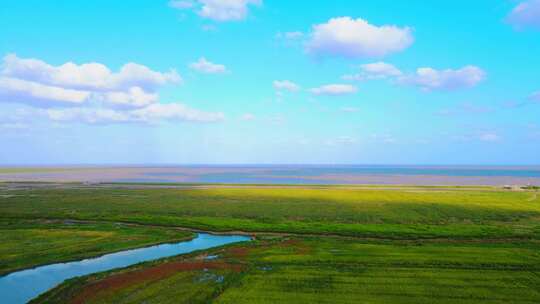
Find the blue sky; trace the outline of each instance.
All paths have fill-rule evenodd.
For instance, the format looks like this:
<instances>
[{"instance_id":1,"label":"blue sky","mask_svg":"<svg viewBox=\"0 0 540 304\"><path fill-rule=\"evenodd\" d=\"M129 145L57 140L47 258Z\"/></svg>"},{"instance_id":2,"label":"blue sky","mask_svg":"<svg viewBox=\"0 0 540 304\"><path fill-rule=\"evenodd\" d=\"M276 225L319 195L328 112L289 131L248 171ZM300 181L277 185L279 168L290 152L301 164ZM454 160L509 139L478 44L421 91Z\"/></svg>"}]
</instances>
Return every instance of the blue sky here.
<instances>
[{"instance_id":1,"label":"blue sky","mask_svg":"<svg viewBox=\"0 0 540 304\"><path fill-rule=\"evenodd\" d=\"M205 0L185 1L3 1L0 11L0 164L73 164L312 163L399 164L540 164L540 0L423 1L419 0L337 1Z\"/></svg>"}]
</instances>

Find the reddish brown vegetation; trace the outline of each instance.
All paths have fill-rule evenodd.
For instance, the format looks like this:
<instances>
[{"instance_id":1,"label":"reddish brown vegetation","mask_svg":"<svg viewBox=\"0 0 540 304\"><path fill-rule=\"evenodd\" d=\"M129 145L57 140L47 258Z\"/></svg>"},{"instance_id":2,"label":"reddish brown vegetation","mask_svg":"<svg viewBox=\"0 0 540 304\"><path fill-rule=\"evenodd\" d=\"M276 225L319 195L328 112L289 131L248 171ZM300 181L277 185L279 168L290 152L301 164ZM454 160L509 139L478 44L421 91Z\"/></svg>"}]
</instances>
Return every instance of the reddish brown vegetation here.
<instances>
[{"instance_id":1,"label":"reddish brown vegetation","mask_svg":"<svg viewBox=\"0 0 540 304\"><path fill-rule=\"evenodd\" d=\"M230 264L222 262L206 262L199 261L195 262L175 262L167 263L144 269L118 274L95 283L92 283L85 287L75 298L71 300L71 303L76 304L80 304L84 303L89 299L95 296L96 294L120 289L139 283L159 280L171 276L180 271L191 271L207 269L228 269L237 272L242 271L242 266L237 264Z\"/></svg>"},{"instance_id":2,"label":"reddish brown vegetation","mask_svg":"<svg viewBox=\"0 0 540 304\"><path fill-rule=\"evenodd\" d=\"M279 246L284 247L294 247L296 253L301 254L308 254L310 251L311 253L311 247L310 247L306 245L302 242L298 240L293 239L289 239L280 243Z\"/></svg>"},{"instance_id":3,"label":"reddish brown vegetation","mask_svg":"<svg viewBox=\"0 0 540 304\"><path fill-rule=\"evenodd\" d=\"M245 247L237 247L227 250L227 255L233 257L237 258L241 258L246 257L249 252L249 249Z\"/></svg>"}]
</instances>

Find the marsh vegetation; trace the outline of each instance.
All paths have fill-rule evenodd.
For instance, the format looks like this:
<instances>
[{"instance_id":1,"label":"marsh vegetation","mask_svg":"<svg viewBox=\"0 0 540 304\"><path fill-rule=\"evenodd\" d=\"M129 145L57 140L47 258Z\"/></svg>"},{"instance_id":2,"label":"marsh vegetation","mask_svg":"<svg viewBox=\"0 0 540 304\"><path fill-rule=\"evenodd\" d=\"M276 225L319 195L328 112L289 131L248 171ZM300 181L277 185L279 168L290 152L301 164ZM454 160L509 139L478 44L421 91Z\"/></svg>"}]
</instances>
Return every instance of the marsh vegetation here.
<instances>
[{"instance_id":1,"label":"marsh vegetation","mask_svg":"<svg viewBox=\"0 0 540 304\"><path fill-rule=\"evenodd\" d=\"M21 190L3 190L0 194L0 216L5 240L2 246L2 270L6 272L24 267L84 256L190 236L179 228L207 230L222 232L243 231L256 235L256 241L246 244L232 245L70 280L40 297L35 303L117 303L121 298L124 303L273 303L279 302L314 303L535 303L540 301L540 202L534 191L507 191L490 187L477 188L443 187L297 187L277 186L178 188L170 187L122 187L115 185L106 187L29 188ZM34 239L35 250L27 250Z\"/></svg>"}]
</instances>

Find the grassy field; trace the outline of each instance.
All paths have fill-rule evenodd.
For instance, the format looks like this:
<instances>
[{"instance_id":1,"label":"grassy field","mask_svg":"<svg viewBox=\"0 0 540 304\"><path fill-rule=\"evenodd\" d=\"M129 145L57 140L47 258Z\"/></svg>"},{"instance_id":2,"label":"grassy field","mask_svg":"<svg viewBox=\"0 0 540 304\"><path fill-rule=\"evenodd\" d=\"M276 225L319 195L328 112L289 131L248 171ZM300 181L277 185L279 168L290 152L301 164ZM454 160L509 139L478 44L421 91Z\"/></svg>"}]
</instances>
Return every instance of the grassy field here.
<instances>
[{"instance_id":1,"label":"grassy field","mask_svg":"<svg viewBox=\"0 0 540 304\"><path fill-rule=\"evenodd\" d=\"M109 223L89 224L83 224L66 221L51 221L7 220L0 220L0 275L17 270L44 264L74 260L96 256L107 253L132 248L141 247L159 243L177 241L193 237L191 233L177 230L151 227L130 227L123 225L117 225Z\"/></svg>"},{"instance_id":2,"label":"grassy field","mask_svg":"<svg viewBox=\"0 0 540 304\"><path fill-rule=\"evenodd\" d=\"M0 191L0 218L36 219L67 219L92 220L186 227L206 230L298 233L307 234L333 234L347 236L401 239L420 238L451 238L458 239L481 238L507 238L540 239L540 198L532 191L515 192L509 191L444 189L408 188L397 190L364 189L360 190L340 189L256 188L158 189L116 189L110 188L88 189L60 189L8 190Z\"/></svg>"},{"instance_id":3,"label":"grassy field","mask_svg":"<svg viewBox=\"0 0 540 304\"><path fill-rule=\"evenodd\" d=\"M436 241L364 241L331 237L305 237L268 240L263 239L244 245L235 245L196 254L148 263L129 268L71 280L39 298L34 303L285 303L500 303L538 303L540 299L540 243L453 243ZM217 255L217 259L204 259L208 254Z\"/></svg>"},{"instance_id":4,"label":"grassy field","mask_svg":"<svg viewBox=\"0 0 540 304\"><path fill-rule=\"evenodd\" d=\"M113 186L92 188L79 185L71 185L59 188L37 187L24 189L0 188L0 264L4 273L21 267L75 258L80 254L96 254L187 236L172 227L222 231L247 231L258 235L257 241L210 250L70 280L39 298L37 303L365 303L540 303L540 199L535 191L505 191L493 188L409 187L375 188L316 187L310 188L284 187L204 187L195 189ZM204 259L208 255L218 255L217 259Z\"/></svg>"}]
</instances>

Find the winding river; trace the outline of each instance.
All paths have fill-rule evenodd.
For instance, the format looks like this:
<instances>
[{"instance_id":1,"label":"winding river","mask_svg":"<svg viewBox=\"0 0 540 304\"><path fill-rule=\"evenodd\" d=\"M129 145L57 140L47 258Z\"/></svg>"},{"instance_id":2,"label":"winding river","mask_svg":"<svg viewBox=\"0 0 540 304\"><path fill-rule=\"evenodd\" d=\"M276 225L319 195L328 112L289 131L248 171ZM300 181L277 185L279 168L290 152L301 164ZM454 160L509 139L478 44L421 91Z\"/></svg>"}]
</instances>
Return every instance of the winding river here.
<instances>
[{"instance_id":1,"label":"winding river","mask_svg":"<svg viewBox=\"0 0 540 304\"><path fill-rule=\"evenodd\" d=\"M64 281L71 278L128 266L143 262L192 252L197 250L201 250L232 243L251 240L248 236L234 235L214 235L203 233L199 233L194 239L177 243L165 244L142 248L129 250L108 254L98 257L71 262L52 264L15 272L2 277L0 277L0 302L3 304L15 304L26 303L37 296L58 285Z\"/></svg>"}]
</instances>

